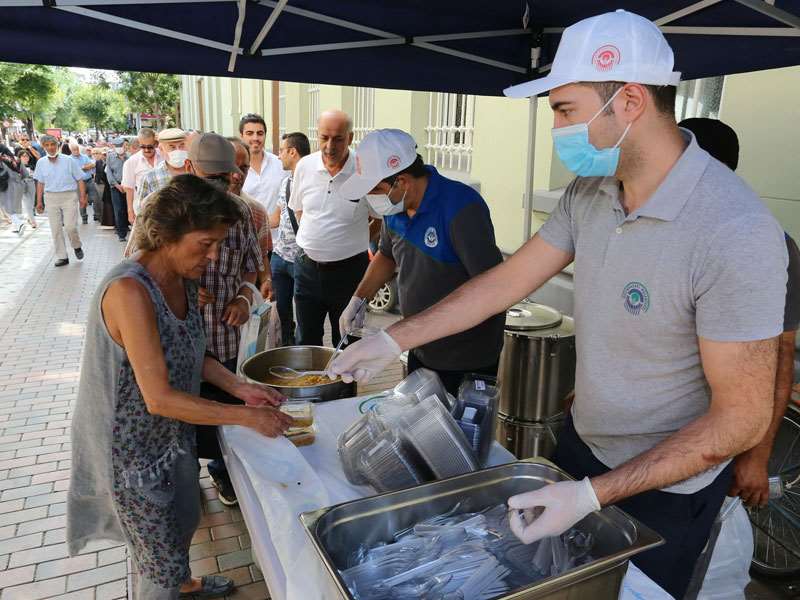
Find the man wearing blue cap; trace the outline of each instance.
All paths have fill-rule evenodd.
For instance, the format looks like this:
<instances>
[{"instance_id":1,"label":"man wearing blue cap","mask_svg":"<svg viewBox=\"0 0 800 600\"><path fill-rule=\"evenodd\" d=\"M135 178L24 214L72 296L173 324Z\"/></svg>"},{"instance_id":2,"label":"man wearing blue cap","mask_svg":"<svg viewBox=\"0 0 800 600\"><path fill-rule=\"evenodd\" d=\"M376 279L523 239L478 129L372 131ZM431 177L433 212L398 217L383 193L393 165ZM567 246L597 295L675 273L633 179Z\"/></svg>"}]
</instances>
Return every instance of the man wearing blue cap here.
<instances>
[{"instance_id":1,"label":"man wearing blue cap","mask_svg":"<svg viewBox=\"0 0 800 600\"><path fill-rule=\"evenodd\" d=\"M559 159L576 174L545 226L506 262L467 283L433 307L349 347L331 366L331 374L364 381L384 368L402 351L469 328L524 298L574 261L577 363L575 397L553 460L578 480L551 484L510 498L512 530L525 543L564 532L592 512L614 503L660 533L667 543L634 559L642 570L675 598L682 598L731 480L730 459L756 445L768 430L772 412L778 337L782 330L786 284L787 254L782 229L752 190L731 171L699 147L691 133L677 128L673 103L680 74L673 71L673 52L657 26L638 15L618 10L581 21L565 29L549 75L506 90L511 97L534 96L547 91L555 115L554 142Z\"/></svg>"}]
</instances>

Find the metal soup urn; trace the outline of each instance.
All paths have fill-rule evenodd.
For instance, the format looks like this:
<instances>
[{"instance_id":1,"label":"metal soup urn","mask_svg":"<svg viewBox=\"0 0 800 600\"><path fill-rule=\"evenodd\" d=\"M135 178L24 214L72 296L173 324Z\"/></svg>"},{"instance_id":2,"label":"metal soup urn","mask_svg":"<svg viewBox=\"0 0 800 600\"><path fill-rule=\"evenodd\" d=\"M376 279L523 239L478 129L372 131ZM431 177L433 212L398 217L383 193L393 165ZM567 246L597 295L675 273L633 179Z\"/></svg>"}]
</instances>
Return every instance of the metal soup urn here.
<instances>
[{"instance_id":1,"label":"metal soup urn","mask_svg":"<svg viewBox=\"0 0 800 600\"><path fill-rule=\"evenodd\" d=\"M520 459L536 455L548 458L552 455L557 434L563 424L565 398L574 389L576 360L574 320L551 307L524 300L507 311L503 350L500 359L498 378L500 382L500 395L496 439Z\"/></svg>"}]
</instances>

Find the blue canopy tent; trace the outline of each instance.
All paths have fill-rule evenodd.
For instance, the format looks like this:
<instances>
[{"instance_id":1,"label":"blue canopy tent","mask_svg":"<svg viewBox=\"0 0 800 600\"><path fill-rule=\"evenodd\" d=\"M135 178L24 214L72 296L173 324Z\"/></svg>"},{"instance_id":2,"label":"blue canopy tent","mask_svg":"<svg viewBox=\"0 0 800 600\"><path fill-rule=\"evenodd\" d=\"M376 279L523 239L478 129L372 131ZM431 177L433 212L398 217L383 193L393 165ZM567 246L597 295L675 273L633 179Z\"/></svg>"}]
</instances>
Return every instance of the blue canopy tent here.
<instances>
[{"instance_id":1,"label":"blue canopy tent","mask_svg":"<svg viewBox=\"0 0 800 600\"><path fill-rule=\"evenodd\" d=\"M210 75L491 95L501 95L504 88L547 72L563 28L583 18L621 7L651 19L663 29L675 53L676 68L687 79L759 70L800 64L800 0L641 0L549 2L537 0L339 0L0 0L0 59L5 61L112 69ZM536 110L531 101L526 206L531 208L533 154ZM526 210L525 237L530 235L530 210Z\"/></svg>"}]
</instances>

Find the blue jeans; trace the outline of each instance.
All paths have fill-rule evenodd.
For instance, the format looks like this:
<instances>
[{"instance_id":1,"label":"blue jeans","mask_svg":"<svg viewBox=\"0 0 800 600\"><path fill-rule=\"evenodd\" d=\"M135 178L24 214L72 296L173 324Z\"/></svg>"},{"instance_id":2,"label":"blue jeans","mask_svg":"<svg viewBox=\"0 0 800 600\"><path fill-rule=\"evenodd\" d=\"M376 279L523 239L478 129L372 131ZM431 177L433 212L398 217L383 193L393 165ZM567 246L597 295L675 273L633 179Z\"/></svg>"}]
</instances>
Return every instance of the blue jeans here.
<instances>
[{"instance_id":1,"label":"blue jeans","mask_svg":"<svg viewBox=\"0 0 800 600\"><path fill-rule=\"evenodd\" d=\"M128 233L128 222L127 201L125 195L120 192L113 186L110 185L112 204L114 211L115 229L119 238L125 238Z\"/></svg>"},{"instance_id":2,"label":"blue jeans","mask_svg":"<svg viewBox=\"0 0 800 600\"><path fill-rule=\"evenodd\" d=\"M294 272L294 263L281 258L277 253L273 253L270 261L272 276L272 285L276 299L277 309L281 324L282 338L281 342L283 346L295 345L295 327L293 309L295 277Z\"/></svg>"}]
</instances>

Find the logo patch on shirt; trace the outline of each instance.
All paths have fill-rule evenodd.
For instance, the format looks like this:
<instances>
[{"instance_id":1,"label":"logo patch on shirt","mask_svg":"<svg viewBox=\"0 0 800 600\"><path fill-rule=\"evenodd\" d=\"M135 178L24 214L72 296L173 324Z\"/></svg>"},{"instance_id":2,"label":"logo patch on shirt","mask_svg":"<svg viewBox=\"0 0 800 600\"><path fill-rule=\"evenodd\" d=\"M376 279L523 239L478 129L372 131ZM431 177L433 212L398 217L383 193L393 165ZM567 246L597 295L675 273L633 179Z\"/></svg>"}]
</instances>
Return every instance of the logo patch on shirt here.
<instances>
[{"instance_id":1,"label":"logo patch on shirt","mask_svg":"<svg viewBox=\"0 0 800 600\"><path fill-rule=\"evenodd\" d=\"M436 229L433 227L429 227L426 231L425 235L424 240L425 245L430 248L435 248L438 244L438 235Z\"/></svg>"},{"instance_id":2,"label":"logo patch on shirt","mask_svg":"<svg viewBox=\"0 0 800 600\"><path fill-rule=\"evenodd\" d=\"M622 295L624 302L624 308L630 313L635 316L648 311L650 306L650 296L649 292L644 284L639 282L634 281L627 284L624 289Z\"/></svg>"}]
</instances>

